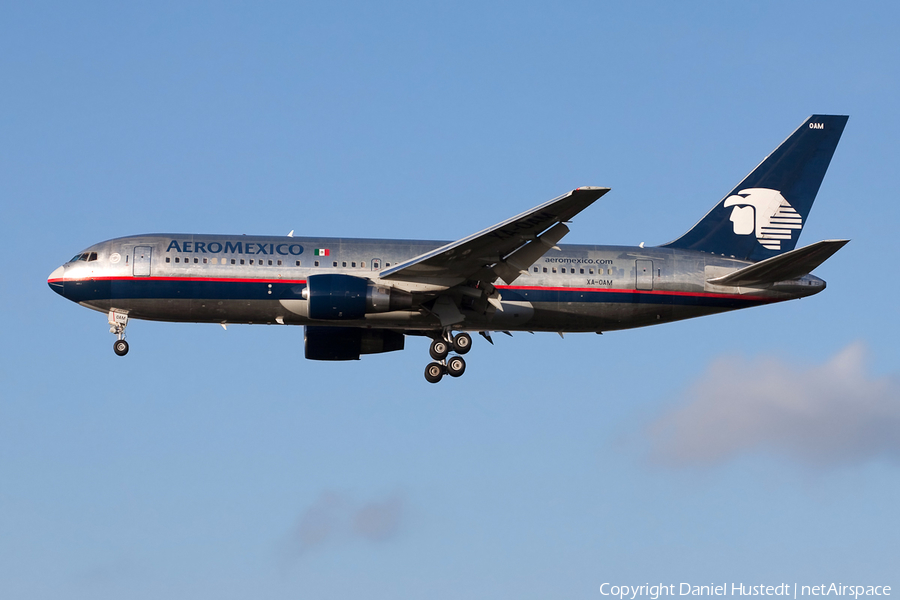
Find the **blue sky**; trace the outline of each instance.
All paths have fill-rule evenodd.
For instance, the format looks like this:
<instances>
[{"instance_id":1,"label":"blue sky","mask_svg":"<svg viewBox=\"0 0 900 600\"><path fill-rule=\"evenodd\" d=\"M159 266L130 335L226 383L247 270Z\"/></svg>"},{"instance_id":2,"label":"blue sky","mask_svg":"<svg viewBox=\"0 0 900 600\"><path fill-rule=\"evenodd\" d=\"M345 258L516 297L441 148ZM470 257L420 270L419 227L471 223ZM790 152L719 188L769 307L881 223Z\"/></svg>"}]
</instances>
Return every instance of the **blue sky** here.
<instances>
[{"instance_id":1,"label":"blue sky","mask_svg":"<svg viewBox=\"0 0 900 600\"><path fill-rule=\"evenodd\" d=\"M8 598L598 598L600 583L835 583L898 586L900 422L897 281L889 269L900 215L891 181L899 160L897 9L892 3L565 3L560 5L521 3L308 3L6 4L0 27L0 187L7 258L0 296L6 316L0 359L0 587ZM425 383L426 343L409 339L406 351L337 364L304 361L300 328L131 323L127 358L115 357L104 317L59 298L45 285L47 275L75 252L104 239L150 231L457 239L581 185L611 186L611 192L575 219L567 243L660 244L681 235L812 112L851 116L800 243L847 237L853 241L816 271L830 286L810 299L640 330L594 335L496 336L493 348L477 338L465 377L435 386Z\"/></svg>"}]
</instances>

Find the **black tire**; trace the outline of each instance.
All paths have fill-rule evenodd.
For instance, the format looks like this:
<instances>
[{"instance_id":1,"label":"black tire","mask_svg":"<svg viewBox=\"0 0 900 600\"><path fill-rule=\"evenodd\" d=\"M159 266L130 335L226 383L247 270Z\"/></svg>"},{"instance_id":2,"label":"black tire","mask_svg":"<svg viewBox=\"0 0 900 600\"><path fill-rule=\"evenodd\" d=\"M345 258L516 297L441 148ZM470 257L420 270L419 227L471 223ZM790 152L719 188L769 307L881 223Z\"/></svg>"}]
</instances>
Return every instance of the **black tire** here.
<instances>
[{"instance_id":1,"label":"black tire","mask_svg":"<svg viewBox=\"0 0 900 600\"><path fill-rule=\"evenodd\" d=\"M466 364L463 358L459 356L452 356L447 363L447 374L453 377L459 377L465 372Z\"/></svg>"},{"instance_id":2,"label":"black tire","mask_svg":"<svg viewBox=\"0 0 900 600\"><path fill-rule=\"evenodd\" d=\"M129 346L126 340L116 340L113 347L115 354L119 356L125 356L129 350Z\"/></svg>"},{"instance_id":3,"label":"black tire","mask_svg":"<svg viewBox=\"0 0 900 600\"><path fill-rule=\"evenodd\" d=\"M425 376L426 380L430 383L438 383L442 379L444 372L444 366L437 362L433 362L428 364L425 370Z\"/></svg>"},{"instance_id":4,"label":"black tire","mask_svg":"<svg viewBox=\"0 0 900 600\"><path fill-rule=\"evenodd\" d=\"M453 338L453 350L459 354L465 354L472 348L472 339L470 335L466 333L460 333Z\"/></svg>"},{"instance_id":5,"label":"black tire","mask_svg":"<svg viewBox=\"0 0 900 600\"><path fill-rule=\"evenodd\" d=\"M436 339L432 341L429 351L430 355L434 360L439 361L444 360L450 351L450 344L442 339Z\"/></svg>"}]
</instances>

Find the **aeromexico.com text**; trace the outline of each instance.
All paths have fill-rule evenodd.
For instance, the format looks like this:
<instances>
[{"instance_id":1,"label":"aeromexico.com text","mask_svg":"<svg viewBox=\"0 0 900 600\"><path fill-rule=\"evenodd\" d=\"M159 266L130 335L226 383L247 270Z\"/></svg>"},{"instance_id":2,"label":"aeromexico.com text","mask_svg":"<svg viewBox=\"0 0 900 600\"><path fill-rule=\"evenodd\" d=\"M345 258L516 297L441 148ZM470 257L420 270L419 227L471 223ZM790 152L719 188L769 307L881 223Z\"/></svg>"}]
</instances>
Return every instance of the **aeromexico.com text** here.
<instances>
[{"instance_id":1,"label":"aeromexico.com text","mask_svg":"<svg viewBox=\"0 0 900 600\"><path fill-rule=\"evenodd\" d=\"M600 593L604 596L613 596L622 600L626 599L633 600L642 596L655 600L664 596L777 596L797 598L803 596L843 596L857 599L862 596L891 596L891 587L880 585L845 585L841 583L824 583L816 585L804 585L793 583L781 583L777 585L764 585L737 583L710 584L696 585L690 583L645 585L634 586L603 583L600 588Z\"/></svg>"}]
</instances>

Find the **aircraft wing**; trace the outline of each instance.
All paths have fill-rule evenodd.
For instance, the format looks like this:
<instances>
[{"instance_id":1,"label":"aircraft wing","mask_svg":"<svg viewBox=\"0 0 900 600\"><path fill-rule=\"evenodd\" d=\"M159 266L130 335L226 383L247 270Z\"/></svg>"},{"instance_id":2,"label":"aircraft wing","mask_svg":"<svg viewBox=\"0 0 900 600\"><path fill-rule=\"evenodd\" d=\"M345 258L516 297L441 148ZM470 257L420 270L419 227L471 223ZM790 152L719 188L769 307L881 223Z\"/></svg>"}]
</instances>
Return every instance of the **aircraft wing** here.
<instances>
[{"instance_id":1,"label":"aircraft wing","mask_svg":"<svg viewBox=\"0 0 900 600\"><path fill-rule=\"evenodd\" d=\"M565 223L611 189L603 187L581 187L493 226L384 270L378 275L383 279L433 283L451 286L470 279L486 279L492 283L498 276L508 284L556 244L569 230Z\"/></svg>"}]
</instances>

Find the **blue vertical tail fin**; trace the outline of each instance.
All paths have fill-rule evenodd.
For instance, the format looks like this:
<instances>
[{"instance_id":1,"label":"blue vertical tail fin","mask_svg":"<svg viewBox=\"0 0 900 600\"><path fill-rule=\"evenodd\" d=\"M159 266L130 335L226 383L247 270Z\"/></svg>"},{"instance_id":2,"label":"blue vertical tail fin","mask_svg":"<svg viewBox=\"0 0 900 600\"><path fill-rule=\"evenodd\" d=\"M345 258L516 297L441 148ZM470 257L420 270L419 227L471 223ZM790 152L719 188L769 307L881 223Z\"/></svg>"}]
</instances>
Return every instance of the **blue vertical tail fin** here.
<instances>
[{"instance_id":1,"label":"blue vertical tail fin","mask_svg":"<svg viewBox=\"0 0 900 600\"><path fill-rule=\"evenodd\" d=\"M702 219L684 235L662 247L698 250L747 260L760 261L794 249L847 121L848 116L826 115L812 115L766 158Z\"/></svg>"}]
</instances>

